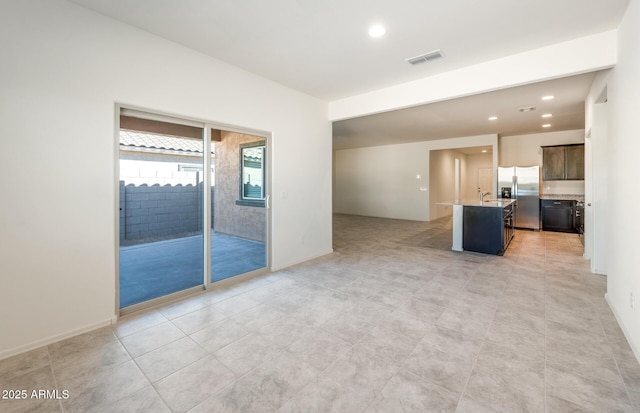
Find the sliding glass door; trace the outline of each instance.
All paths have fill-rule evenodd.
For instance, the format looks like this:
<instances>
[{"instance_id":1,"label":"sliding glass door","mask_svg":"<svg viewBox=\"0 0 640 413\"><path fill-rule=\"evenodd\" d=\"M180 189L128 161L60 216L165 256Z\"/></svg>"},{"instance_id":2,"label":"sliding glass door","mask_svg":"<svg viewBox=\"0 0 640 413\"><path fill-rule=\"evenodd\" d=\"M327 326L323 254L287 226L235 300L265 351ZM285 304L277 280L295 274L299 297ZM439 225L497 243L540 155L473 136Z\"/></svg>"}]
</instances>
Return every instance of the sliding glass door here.
<instances>
[{"instance_id":1,"label":"sliding glass door","mask_svg":"<svg viewBox=\"0 0 640 413\"><path fill-rule=\"evenodd\" d=\"M120 118L118 141L119 159L119 308L135 309L170 295L206 288L213 282L267 268L267 165L267 142L265 137L213 129L207 124L123 109Z\"/></svg>"}]
</instances>

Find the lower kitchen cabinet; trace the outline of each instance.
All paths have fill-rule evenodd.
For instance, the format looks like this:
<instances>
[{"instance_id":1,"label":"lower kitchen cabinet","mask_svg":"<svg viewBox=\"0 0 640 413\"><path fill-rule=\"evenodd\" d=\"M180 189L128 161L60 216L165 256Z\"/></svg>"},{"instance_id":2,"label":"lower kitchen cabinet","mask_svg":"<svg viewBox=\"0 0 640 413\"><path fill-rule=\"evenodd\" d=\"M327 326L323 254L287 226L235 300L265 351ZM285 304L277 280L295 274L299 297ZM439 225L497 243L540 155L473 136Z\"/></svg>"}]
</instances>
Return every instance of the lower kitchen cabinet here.
<instances>
[{"instance_id":1,"label":"lower kitchen cabinet","mask_svg":"<svg viewBox=\"0 0 640 413\"><path fill-rule=\"evenodd\" d=\"M541 201L542 205L542 229L546 231L567 232L575 232L575 224L574 219L576 203L574 200L545 200L547 199Z\"/></svg>"},{"instance_id":2,"label":"lower kitchen cabinet","mask_svg":"<svg viewBox=\"0 0 640 413\"><path fill-rule=\"evenodd\" d=\"M514 229L513 204L505 208L497 207L471 206L464 206L463 213L463 250L498 255L503 255L514 234Z\"/></svg>"}]
</instances>

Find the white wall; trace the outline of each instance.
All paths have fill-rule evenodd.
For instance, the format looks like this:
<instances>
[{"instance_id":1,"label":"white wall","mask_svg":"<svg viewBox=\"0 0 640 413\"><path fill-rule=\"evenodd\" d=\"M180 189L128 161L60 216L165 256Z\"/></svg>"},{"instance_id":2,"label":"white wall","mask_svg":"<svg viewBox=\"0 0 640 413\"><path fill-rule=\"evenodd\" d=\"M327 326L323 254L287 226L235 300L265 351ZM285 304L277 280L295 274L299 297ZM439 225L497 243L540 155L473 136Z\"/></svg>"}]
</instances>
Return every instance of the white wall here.
<instances>
[{"instance_id":1,"label":"white wall","mask_svg":"<svg viewBox=\"0 0 640 413\"><path fill-rule=\"evenodd\" d=\"M62 0L3 1L0 16L0 48L2 52L0 105L2 150L0 154L0 174L17 178L4 186L0 212L0 314L0 358L110 322L115 313L116 201L116 148L114 138L115 104L119 103L273 133L272 160L273 203L272 218L272 268L284 267L331 251L331 131L326 103L292 90Z\"/></svg>"},{"instance_id":2,"label":"white wall","mask_svg":"<svg viewBox=\"0 0 640 413\"><path fill-rule=\"evenodd\" d=\"M455 161L457 158L460 162L460 182L461 188L460 198L463 198L462 190L465 186L466 180L466 155L458 151L449 149L443 150L434 150L430 151L429 166L430 198L430 220L434 220L453 213L451 205L442 205L438 203L452 203L455 199Z\"/></svg>"},{"instance_id":3,"label":"white wall","mask_svg":"<svg viewBox=\"0 0 640 413\"><path fill-rule=\"evenodd\" d=\"M489 169L493 170L493 162L492 155L488 153L485 154L479 154L467 155L466 161L467 170L466 177L466 183L463 198L469 200L474 200L478 199L479 175L479 169ZM492 193L491 198L497 198L499 195L495 193L495 187L491 187L490 189ZM489 199L488 195L486 199Z\"/></svg>"},{"instance_id":4,"label":"white wall","mask_svg":"<svg viewBox=\"0 0 640 413\"><path fill-rule=\"evenodd\" d=\"M452 206L439 204L454 201L454 190L455 186L454 173L455 158L460 161L460 202L476 202L478 198L478 169L487 168L494 171L492 154L480 154L468 155L457 150L447 149L445 150L430 150L430 219L434 220L452 214ZM494 197L494 190L487 199Z\"/></svg>"},{"instance_id":5,"label":"white wall","mask_svg":"<svg viewBox=\"0 0 640 413\"><path fill-rule=\"evenodd\" d=\"M640 107L640 50L637 43L640 38L640 0L631 0L619 29L618 42L618 62L608 83L609 125L608 131L609 153L609 198L614 201L610 203L610 217L615 224L609 234L610 250L607 284L608 288L607 297L638 358L640 359L640 254L638 254L638 234L640 234L640 220L637 213L640 202L640 193L637 189L640 181L640 169L638 165L640 119L637 112ZM630 306L630 293L635 295L635 309Z\"/></svg>"},{"instance_id":6,"label":"white wall","mask_svg":"<svg viewBox=\"0 0 640 413\"><path fill-rule=\"evenodd\" d=\"M585 131L589 131L591 129L593 121L593 106L597 100L599 100L605 92L607 85L613 73L613 70L609 70L601 71L596 74L585 102Z\"/></svg>"},{"instance_id":7,"label":"white wall","mask_svg":"<svg viewBox=\"0 0 640 413\"><path fill-rule=\"evenodd\" d=\"M355 149L339 150L335 152L335 169L334 212L339 213L390 218L429 221L428 193L419 189L429 187L429 151L424 143L410 143L412 144L392 145Z\"/></svg>"},{"instance_id":8,"label":"white wall","mask_svg":"<svg viewBox=\"0 0 640 413\"><path fill-rule=\"evenodd\" d=\"M588 245L591 249L588 256L591 260L590 264L592 272L606 275L608 271L608 259L610 252L609 232L615 227L617 220L611 220L609 207L610 199L608 195L609 189L609 168L611 160L609 155L610 149L609 130L609 103L595 103L592 108L593 118L589 136L591 163L591 168L595 173L591 175L590 196L586 200L586 210L589 215L588 222L590 226L585 237L589 239Z\"/></svg>"},{"instance_id":9,"label":"white wall","mask_svg":"<svg viewBox=\"0 0 640 413\"><path fill-rule=\"evenodd\" d=\"M499 162L500 166L527 166L538 165L542 167L543 162L541 146L560 145L578 143L584 143L584 130L572 130L546 133L500 137L499 140ZM541 181L541 194L585 194L584 181Z\"/></svg>"},{"instance_id":10,"label":"white wall","mask_svg":"<svg viewBox=\"0 0 640 413\"><path fill-rule=\"evenodd\" d=\"M494 171L497 167L497 135L493 134L404 144L340 150L334 152L334 212L338 213L424 221L430 221L430 178L429 151L447 149L453 149L478 146L492 146ZM495 187L497 176L493 176L493 187Z\"/></svg>"},{"instance_id":11,"label":"white wall","mask_svg":"<svg viewBox=\"0 0 640 413\"><path fill-rule=\"evenodd\" d=\"M609 109L596 111L596 107L603 109L602 104L606 100L607 84L610 80L613 71L609 70L598 74L594 80L585 103L585 128L586 132L585 147L585 227L584 232L585 250L584 257L590 261L592 271L606 274L607 270L603 265L609 254L608 230L610 225L609 214L606 210L608 185L609 156L608 127Z\"/></svg>"}]
</instances>

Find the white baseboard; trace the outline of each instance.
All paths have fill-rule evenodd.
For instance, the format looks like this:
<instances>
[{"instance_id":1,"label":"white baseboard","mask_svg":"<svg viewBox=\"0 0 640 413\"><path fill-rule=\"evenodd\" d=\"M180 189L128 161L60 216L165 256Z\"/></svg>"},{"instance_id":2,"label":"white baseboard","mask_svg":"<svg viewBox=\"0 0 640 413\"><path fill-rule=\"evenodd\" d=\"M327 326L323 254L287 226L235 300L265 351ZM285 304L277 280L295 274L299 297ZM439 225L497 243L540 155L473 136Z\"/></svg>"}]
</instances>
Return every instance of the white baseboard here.
<instances>
[{"instance_id":1,"label":"white baseboard","mask_svg":"<svg viewBox=\"0 0 640 413\"><path fill-rule=\"evenodd\" d=\"M621 323L620 318L615 308L612 304L607 293L605 293L605 299L613 313L615 318L623 333L626 339L629 344L631 349L640 364L640 349L637 344L631 339L629 334L623 323Z\"/></svg>"},{"instance_id":2,"label":"white baseboard","mask_svg":"<svg viewBox=\"0 0 640 413\"><path fill-rule=\"evenodd\" d=\"M308 261L328 255L333 253L335 251L332 249L328 250L328 251L305 258L301 260L289 263L286 264L281 266L275 267L271 266L271 271L276 271L291 267L305 262Z\"/></svg>"},{"instance_id":3,"label":"white baseboard","mask_svg":"<svg viewBox=\"0 0 640 413\"><path fill-rule=\"evenodd\" d=\"M115 317L103 321L84 326L80 328L72 330L29 343L21 346L6 350L0 351L0 360L45 346L59 341L101 328L110 325L114 322Z\"/></svg>"}]
</instances>

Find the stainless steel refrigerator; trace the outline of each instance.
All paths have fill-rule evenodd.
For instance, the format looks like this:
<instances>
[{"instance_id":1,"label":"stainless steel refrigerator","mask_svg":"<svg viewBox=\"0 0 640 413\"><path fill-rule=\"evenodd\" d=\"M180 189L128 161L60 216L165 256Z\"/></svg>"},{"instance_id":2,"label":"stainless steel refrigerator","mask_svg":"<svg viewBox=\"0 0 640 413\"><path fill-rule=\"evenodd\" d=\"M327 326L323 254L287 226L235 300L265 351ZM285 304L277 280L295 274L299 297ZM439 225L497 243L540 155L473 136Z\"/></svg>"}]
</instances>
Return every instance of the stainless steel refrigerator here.
<instances>
[{"instance_id":1,"label":"stainless steel refrigerator","mask_svg":"<svg viewBox=\"0 0 640 413\"><path fill-rule=\"evenodd\" d=\"M517 206L515 216L515 227L536 230L540 229L540 166L524 167L515 166L511 167L498 167L498 189L497 194L501 194L503 188L510 188L511 198L517 198Z\"/></svg>"}]
</instances>

